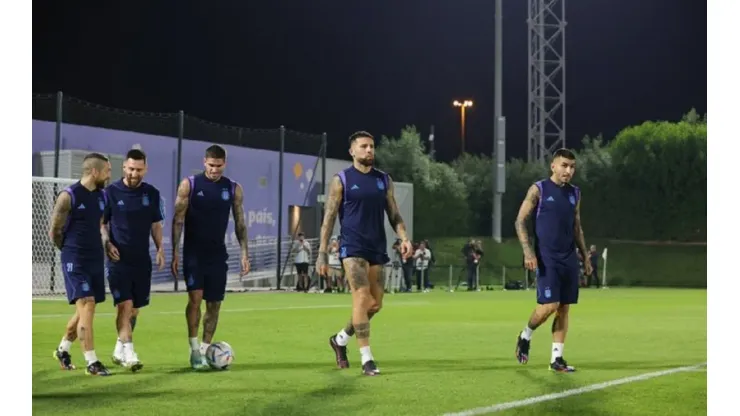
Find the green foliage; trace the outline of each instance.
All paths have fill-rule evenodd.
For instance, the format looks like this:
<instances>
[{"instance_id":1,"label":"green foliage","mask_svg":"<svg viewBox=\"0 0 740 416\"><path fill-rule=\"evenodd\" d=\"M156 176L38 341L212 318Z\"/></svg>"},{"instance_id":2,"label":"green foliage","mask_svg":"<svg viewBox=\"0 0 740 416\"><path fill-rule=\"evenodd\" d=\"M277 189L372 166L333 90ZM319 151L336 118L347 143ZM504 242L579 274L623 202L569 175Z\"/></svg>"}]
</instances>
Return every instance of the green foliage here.
<instances>
[{"instance_id":1,"label":"green foliage","mask_svg":"<svg viewBox=\"0 0 740 416\"><path fill-rule=\"evenodd\" d=\"M583 197L581 212L586 236L630 240L706 241L707 118L692 109L678 122L648 122L625 128L608 145L601 135L583 138L583 146L577 156L577 171L574 183L581 188ZM490 157L465 154L449 165L432 161L426 154L418 131L412 125L402 130L398 138L383 137L377 151L379 165L397 181L413 182L415 189L415 239L450 236L489 235L492 198L492 161ZM549 167L513 159L506 164L506 190L502 203L502 237L512 237L516 234L513 225L521 202L532 183L550 175Z\"/></svg>"},{"instance_id":2,"label":"green foliage","mask_svg":"<svg viewBox=\"0 0 740 416\"><path fill-rule=\"evenodd\" d=\"M451 236L468 229L468 193L465 185L460 179L454 169L448 165L433 161L424 152L419 133L414 126L409 126L402 130L399 139L383 137L376 151L379 167L389 173L395 181L413 182L414 186L414 238L419 239L428 236Z\"/></svg>"}]
</instances>

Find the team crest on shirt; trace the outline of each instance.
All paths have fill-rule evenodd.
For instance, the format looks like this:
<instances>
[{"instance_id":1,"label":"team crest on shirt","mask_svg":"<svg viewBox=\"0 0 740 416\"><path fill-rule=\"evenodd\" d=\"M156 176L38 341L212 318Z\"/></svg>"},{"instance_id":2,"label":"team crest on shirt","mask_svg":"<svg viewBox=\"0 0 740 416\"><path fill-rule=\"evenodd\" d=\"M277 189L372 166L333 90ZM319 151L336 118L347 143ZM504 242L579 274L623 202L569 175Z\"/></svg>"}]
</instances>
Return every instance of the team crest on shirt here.
<instances>
[{"instance_id":1,"label":"team crest on shirt","mask_svg":"<svg viewBox=\"0 0 740 416\"><path fill-rule=\"evenodd\" d=\"M105 203L103 199L101 198L99 198L99 207L102 212L105 208Z\"/></svg>"},{"instance_id":2,"label":"team crest on shirt","mask_svg":"<svg viewBox=\"0 0 740 416\"><path fill-rule=\"evenodd\" d=\"M224 188L223 187L221 194L221 196L224 201L228 201L230 198L229 192L228 189Z\"/></svg>"},{"instance_id":3,"label":"team crest on shirt","mask_svg":"<svg viewBox=\"0 0 740 416\"><path fill-rule=\"evenodd\" d=\"M142 205L145 206L149 206L150 202L150 200L148 194L144 193L142 197Z\"/></svg>"},{"instance_id":4,"label":"team crest on shirt","mask_svg":"<svg viewBox=\"0 0 740 416\"><path fill-rule=\"evenodd\" d=\"M380 191L385 190L385 185L382 179L378 178L377 181L377 186Z\"/></svg>"},{"instance_id":5,"label":"team crest on shirt","mask_svg":"<svg viewBox=\"0 0 740 416\"><path fill-rule=\"evenodd\" d=\"M551 291L549 287L546 287L544 293L545 298L551 298Z\"/></svg>"},{"instance_id":6,"label":"team crest on shirt","mask_svg":"<svg viewBox=\"0 0 740 416\"><path fill-rule=\"evenodd\" d=\"M577 204L576 203L576 200L574 195L570 195L569 198L570 203L573 205Z\"/></svg>"}]
</instances>

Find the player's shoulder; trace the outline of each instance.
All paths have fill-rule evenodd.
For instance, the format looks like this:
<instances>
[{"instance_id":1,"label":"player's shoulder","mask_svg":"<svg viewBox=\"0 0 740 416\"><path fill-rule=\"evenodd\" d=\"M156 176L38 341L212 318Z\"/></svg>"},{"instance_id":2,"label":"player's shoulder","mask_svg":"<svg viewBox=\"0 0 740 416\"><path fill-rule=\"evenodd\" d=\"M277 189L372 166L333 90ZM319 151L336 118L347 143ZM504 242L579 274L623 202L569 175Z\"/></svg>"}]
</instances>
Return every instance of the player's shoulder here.
<instances>
[{"instance_id":1,"label":"player's shoulder","mask_svg":"<svg viewBox=\"0 0 740 416\"><path fill-rule=\"evenodd\" d=\"M150 193L157 194L157 196L160 192L158 188L154 185L147 182L142 182L142 186L145 191Z\"/></svg>"}]
</instances>

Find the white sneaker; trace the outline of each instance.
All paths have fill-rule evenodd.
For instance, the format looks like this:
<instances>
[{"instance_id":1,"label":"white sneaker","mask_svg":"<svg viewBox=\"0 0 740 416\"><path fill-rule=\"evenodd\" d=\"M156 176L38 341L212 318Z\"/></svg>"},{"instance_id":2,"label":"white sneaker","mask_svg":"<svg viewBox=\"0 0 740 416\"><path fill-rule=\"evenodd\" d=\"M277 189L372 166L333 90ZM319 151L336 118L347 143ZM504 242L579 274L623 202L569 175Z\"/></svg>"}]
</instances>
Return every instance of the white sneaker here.
<instances>
[{"instance_id":1,"label":"white sneaker","mask_svg":"<svg viewBox=\"0 0 740 416\"><path fill-rule=\"evenodd\" d=\"M119 353L118 353L114 351L114 352L111 359L114 364L121 366L123 365L125 360L124 359L123 354Z\"/></svg>"},{"instance_id":2,"label":"white sneaker","mask_svg":"<svg viewBox=\"0 0 740 416\"><path fill-rule=\"evenodd\" d=\"M133 351L126 355L128 355L122 364L125 368L129 368L132 372L136 372L143 368L143 365L138 358L137 354Z\"/></svg>"}]
</instances>

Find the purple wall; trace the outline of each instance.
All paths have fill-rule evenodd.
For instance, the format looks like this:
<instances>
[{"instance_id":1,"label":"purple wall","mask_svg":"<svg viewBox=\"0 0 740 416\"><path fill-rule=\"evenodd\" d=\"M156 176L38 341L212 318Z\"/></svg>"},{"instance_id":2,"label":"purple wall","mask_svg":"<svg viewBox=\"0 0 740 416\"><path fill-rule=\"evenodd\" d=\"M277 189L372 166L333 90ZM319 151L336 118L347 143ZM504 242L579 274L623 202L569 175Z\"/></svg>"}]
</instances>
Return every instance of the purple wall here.
<instances>
[{"instance_id":1,"label":"purple wall","mask_svg":"<svg viewBox=\"0 0 740 416\"><path fill-rule=\"evenodd\" d=\"M66 150L84 150L123 155L137 143L148 156L149 170L145 180L159 188L166 202L168 216L172 211L176 188L176 156L177 138L67 124L62 127L61 149ZM226 175L242 185L245 195L244 207L247 218L250 239L261 238L272 238L277 237L279 152L254 149L225 145L228 155ZM283 235L288 235L288 205L304 205L304 199L310 190L310 196L305 205L314 206L318 189L309 189L312 173L318 157L285 153L284 158ZM212 143L184 140L182 147L182 177L203 169L203 152ZM54 151L55 123L33 120L32 152ZM170 233L169 218L165 223L165 238L168 243ZM232 220L227 238L235 241ZM120 172L113 172L113 178L120 177Z\"/></svg>"}]
</instances>

